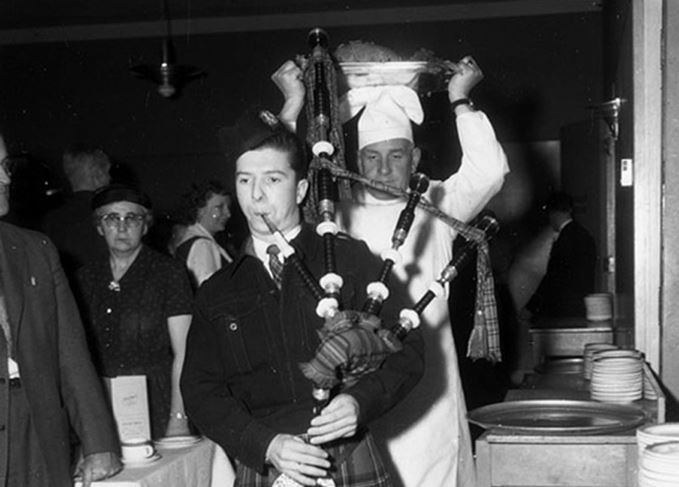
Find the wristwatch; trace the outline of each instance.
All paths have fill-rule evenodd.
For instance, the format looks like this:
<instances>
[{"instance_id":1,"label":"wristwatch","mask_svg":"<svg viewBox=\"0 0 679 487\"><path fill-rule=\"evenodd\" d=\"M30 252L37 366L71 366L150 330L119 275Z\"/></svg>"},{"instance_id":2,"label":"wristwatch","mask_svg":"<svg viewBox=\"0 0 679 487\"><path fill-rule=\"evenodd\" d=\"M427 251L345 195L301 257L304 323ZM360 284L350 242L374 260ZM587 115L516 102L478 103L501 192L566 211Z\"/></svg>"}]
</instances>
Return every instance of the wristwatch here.
<instances>
[{"instance_id":1,"label":"wristwatch","mask_svg":"<svg viewBox=\"0 0 679 487\"><path fill-rule=\"evenodd\" d=\"M454 109L458 106L463 105L468 105L472 111L475 107L474 104L472 100L468 98L461 98L451 102L451 108Z\"/></svg>"}]
</instances>

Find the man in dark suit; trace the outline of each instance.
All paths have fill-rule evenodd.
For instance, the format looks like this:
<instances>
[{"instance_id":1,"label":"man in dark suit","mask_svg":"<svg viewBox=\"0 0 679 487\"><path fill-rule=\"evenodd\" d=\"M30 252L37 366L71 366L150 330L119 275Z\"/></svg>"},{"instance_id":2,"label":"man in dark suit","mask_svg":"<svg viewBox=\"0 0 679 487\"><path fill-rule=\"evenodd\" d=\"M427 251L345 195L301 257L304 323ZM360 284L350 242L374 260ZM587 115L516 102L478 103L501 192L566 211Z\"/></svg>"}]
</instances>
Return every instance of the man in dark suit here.
<instances>
[{"instance_id":1,"label":"man in dark suit","mask_svg":"<svg viewBox=\"0 0 679 487\"><path fill-rule=\"evenodd\" d=\"M551 249L546 273L536 291L526 306L529 311L537 315L557 317L585 316L584 296L594 291L594 283L596 259L596 250L594 240L588 231L572 217L573 205L572 197L565 193L555 193L550 197L545 206L551 226L555 232L555 240Z\"/></svg>"},{"instance_id":2,"label":"man in dark suit","mask_svg":"<svg viewBox=\"0 0 679 487\"><path fill-rule=\"evenodd\" d=\"M47 234L58 249L62 265L68 277L72 279L77 269L90 261L107 254L107 248L104 240L98 233L92 223L92 213L91 204L93 195L96 190L109 184L111 179L109 173L111 164L108 156L103 150L83 145L72 145L63 154L63 169L72 191L66 198L62 205L52 210L46 214L42 223L42 231Z\"/></svg>"},{"instance_id":3,"label":"man in dark suit","mask_svg":"<svg viewBox=\"0 0 679 487\"><path fill-rule=\"evenodd\" d=\"M113 419L106 404L102 386L91 362L78 312L54 247L46 237L0 221L0 486L16 487L73 486L70 462L69 424L79 437L84 457L78 469L85 485L116 473L122 467L117 455L118 445ZM0 215L7 214L10 178L4 142L0 134Z\"/></svg>"}]
</instances>

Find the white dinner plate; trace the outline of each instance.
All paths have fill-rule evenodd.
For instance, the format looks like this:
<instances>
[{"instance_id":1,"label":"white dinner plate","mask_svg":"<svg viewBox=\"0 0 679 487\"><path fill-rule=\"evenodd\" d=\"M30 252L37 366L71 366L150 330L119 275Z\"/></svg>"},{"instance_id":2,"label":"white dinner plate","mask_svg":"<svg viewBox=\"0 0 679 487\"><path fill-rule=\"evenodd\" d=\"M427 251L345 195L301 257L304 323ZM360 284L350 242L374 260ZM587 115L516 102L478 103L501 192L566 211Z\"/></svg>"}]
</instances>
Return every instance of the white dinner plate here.
<instances>
[{"instance_id":1,"label":"white dinner plate","mask_svg":"<svg viewBox=\"0 0 679 487\"><path fill-rule=\"evenodd\" d=\"M192 445L196 444L202 440L202 436L174 436L170 437L165 437L160 439L155 442L157 447L165 449L174 449L185 448Z\"/></svg>"},{"instance_id":2,"label":"white dinner plate","mask_svg":"<svg viewBox=\"0 0 679 487\"><path fill-rule=\"evenodd\" d=\"M641 427L637 430L637 436L642 437L647 437L655 439L661 439L666 438L662 441L656 441L659 443L669 441L679 441L679 422L673 422L669 423L654 424Z\"/></svg>"}]
</instances>

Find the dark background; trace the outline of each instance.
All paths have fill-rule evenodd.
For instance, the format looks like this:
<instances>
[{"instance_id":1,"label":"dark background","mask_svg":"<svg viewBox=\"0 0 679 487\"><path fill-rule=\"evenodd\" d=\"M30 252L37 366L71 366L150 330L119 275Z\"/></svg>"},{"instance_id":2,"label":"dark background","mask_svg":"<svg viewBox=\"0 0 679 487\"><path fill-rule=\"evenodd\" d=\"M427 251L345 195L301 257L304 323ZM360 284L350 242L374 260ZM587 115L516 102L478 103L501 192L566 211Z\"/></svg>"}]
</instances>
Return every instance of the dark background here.
<instances>
[{"instance_id":1,"label":"dark background","mask_svg":"<svg viewBox=\"0 0 679 487\"><path fill-rule=\"evenodd\" d=\"M153 84L131 77L127 67L137 63L158 64L160 57L160 40L152 38L10 45L0 46L0 127L14 152L23 152L55 169L59 166L61 152L66 145L79 141L98 145L105 149L128 177L135 179L152 197L158 211L172 211L177 197L192 181L215 176L230 183L230 175L219 152L215 131L221 126L231 123L246 106L255 103L279 110L281 99L269 76L284 60L309 51L306 42L308 29L265 32L183 36L175 38L179 62L198 66L207 72L207 76L186 86L178 100L165 100L158 95ZM561 126L588 118L587 106L602 101L602 26L600 12L490 19L329 28L331 47L350 40L363 39L386 45L407 56L420 48L430 49L439 57L455 60L472 53L487 76L474 92L475 103L488 114L501 142L519 144L558 139ZM424 100L427 114L421 141L429 160L425 164L435 177L453 172L456 164L454 137L450 137L451 122L444 93ZM524 161L509 161L511 165L539 166L541 160L531 161L527 150ZM555 181L527 180L521 184L544 186ZM545 168L535 167L538 177Z\"/></svg>"},{"instance_id":2,"label":"dark background","mask_svg":"<svg viewBox=\"0 0 679 487\"><path fill-rule=\"evenodd\" d=\"M12 207L39 213L59 198L61 152L70 143L83 142L102 147L115 161L114 178L133 181L151 195L159 224L168 221L191 182L214 178L233 184L230 169L221 155L216 135L218 128L232 123L247 106L257 104L278 112L282 100L269 76L286 60L309 52L306 41L308 31L319 24L298 29L174 36L179 62L201 67L208 75L187 85L176 100L160 98L153 83L133 78L127 68L140 63L152 65L160 62L160 38L137 38L0 45L0 128L14 153L22 153L33 162L23 178L15 178ZM590 119L590 106L604 101L603 19L600 11L433 22L408 22L389 24L329 27L330 47L358 39L386 45L406 57L421 48L430 49L437 57L455 60L471 53L485 72L485 79L473 92L474 101L491 119L500 141L507 150L511 171L502 190L491 204L503 227L492 248L502 315L513 316L506 288L506 273L518 249L533 236L541 221L536 210L552 188L559 187L558 146L555 160L536 150L536 144L558 141L563 127ZM461 370L470 408L500 399L507 384L506 372L484 362L473 364L463 356L473 312L474 265L453 286L451 301L456 303L453 318ZM434 178L443 178L458 169L460 152L445 92L423 98L425 123L417 132L419 145L424 149L423 169ZM57 193L39 205L36 201L44 191L42 180ZM38 167L44 172L37 187L19 183L34 179ZM514 333L515 323L503 323L503 333ZM157 225L159 242L170 226ZM509 365L517 358L508 353Z\"/></svg>"}]
</instances>

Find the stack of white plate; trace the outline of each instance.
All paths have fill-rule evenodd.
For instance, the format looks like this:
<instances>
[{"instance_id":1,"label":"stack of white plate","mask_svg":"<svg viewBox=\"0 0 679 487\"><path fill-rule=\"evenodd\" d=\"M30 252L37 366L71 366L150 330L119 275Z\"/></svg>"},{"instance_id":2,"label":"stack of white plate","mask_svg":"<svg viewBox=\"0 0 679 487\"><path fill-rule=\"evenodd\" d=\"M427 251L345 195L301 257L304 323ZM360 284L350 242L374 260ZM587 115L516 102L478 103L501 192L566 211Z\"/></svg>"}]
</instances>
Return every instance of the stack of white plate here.
<instances>
[{"instance_id":1,"label":"stack of white plate","mask_svg":"<svg viewBox=\"0 0 679 487\"><path fill-rule=\"evenodd\" d=\"M643 357L641 353L635 350L620 350L605 350L599 351L594 354L590 387L591 398L598 401L613 403L628 403L643 398Z\"/></svg>"},{"instance_id":2,"label":"stack of white plate","mask_svg":"<svg viewBox=\"0 0 679 487\"><path fill-rule=\"evenodd\" d=\"M641 456L646 447L654 444L672 441L679 441L679 422L669 422L671 423L654 424L646 425L638 428L636 434L637 443L639 450L639 463L641 463Z\"/></svg>"},{"instance_id":3,"label":"stack of white plate","mask_svg":"<svg viewBox=\"0 0 679 487\"><path fill-rule=\"evenodd\" d=\"M644 385L643 398L654 401L658 399L658 395L655 389L653 384L645 372L644 375ZM649 369L649 374L653 374L652 373Z\"/></svg>"},{"instance_id":4,"label":"stack of white plate","mask_svg":"<svg viewBox=\"0 0 679 487\"><path fill-rule=\"evenodd\" d=\"M619 348L611 343L589 343L585 345L583 354L584 364L584 378L588 380L591 379L592 371L592 365L594 353L600 350L611 350Z\"/></svg>"},{"instance_id":5,"label":"stack of white plate","mask_svg":"<svg viewBox=\"0 0 679 487\"><path fill-rule=\"evenodd\" d=\"M586 318L590 321L602 321L609 320L613 317L612 296L610 293L596 293L587 295L584 299L584 302L586 310Z\"/></svg>"},{"instance_id":6,"label":"stack of white plate","mask_svg":"<svg viewBox=\"0 0 679 487\"><path fill-rule=\"evenodd\" d=\"M638 482L638 487L677 487L679 484L679 441L669 441L671 442L658 443L650 445L643 450L639 467Z\"/></svg>"}]
</instances>

